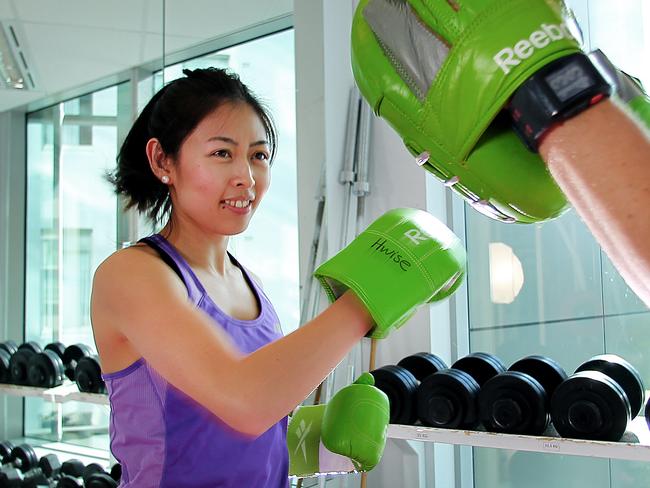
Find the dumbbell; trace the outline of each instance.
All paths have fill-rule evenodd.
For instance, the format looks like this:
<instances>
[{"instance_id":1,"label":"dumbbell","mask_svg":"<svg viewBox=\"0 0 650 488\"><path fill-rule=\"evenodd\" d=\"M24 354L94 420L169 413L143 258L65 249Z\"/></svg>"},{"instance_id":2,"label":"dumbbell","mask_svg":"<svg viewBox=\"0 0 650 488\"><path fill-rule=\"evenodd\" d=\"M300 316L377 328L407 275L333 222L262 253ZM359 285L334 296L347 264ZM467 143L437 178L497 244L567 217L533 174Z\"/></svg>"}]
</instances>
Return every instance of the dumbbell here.
<instances>
[{"instance_id":1,"label":"dumbbell","mask_svg":"<svg viewBox=\"0 0 650 488\"><path fill-rule=\"evenodd\" d=\"M38 465L24 472L17 468L12 466L3 467L0 471L0 488L11 487L30 488L51 487L56 481L61 464L56 455L52 454L45 455L38 461Z\"/></svg>"},{"instance_id":2,"label":"dumbbell","mask_svg":"<svg viewBox=\"0 0 650 488\"><path fill-rule=\"evenodd\" d=\"M65 347L61 342L55 342L47 345L42 352L31 356L28 363L28 381L31 386L46 388L50 388L61 385L64 379L64 369L63 358Z\"/></svg>"},{"instance_id":3,"label":"dumbbell","mask_svg":"<svg viewBox=\"0 0 650 488\"><path fill-rule=\"evenodd\" d=\"M627 360L615 355L606 354L593 357L578 367L575 373L558 386L551 400L551 415L554 426L562 437L608 441L619 441L626 430L628 422L639 413L644 402L645 388L638 372Z\"/></svg>"},{"instance_id":4,"label":"dumbbell","mask_svg":"<svg viewBox=\"0 0 650 488\"><path fill-rule=\"evenodd\" d=\"M122 468L120 463L117 463L112 466L110 471L110 475L113 479L119 483L121 479L122 475Z\"/></svg>"},{"instance_id":5,"label":"dumbbell","mask_svg":"<svg viewBox=\"0 0 650 488\"><path fill-rule=\"evenodd\" d=\"M106 386L101 376L101 371L98 356L94 355L82 357L78 362L75 371L75 380L81 392L96 393L106 393Z\"/></svg>"},{"instance_id":6,"label":"dumbbell","mask_svg":"<svg viewBox=\"0 0 650 488\"><path fill-rule=\"evenodd\" d=\"M10 466L3 466L0 470L0 488L6 488L21 487L23 480L23 476L21 472L17 468Z\"/></svg>"},{"instance_id":7,"label":"dumbbell","mask_svg":"<svg viewBox=\"0 0 650 488\"><path fill-rule=\"evenodd\" d=\"M83 483L82 476L84 472L85 465L79 459L70 459L70 460L63 462L60 469L60 476L57 481L56 488L83 488Z\"/></svg>"},{"instance_id":8,"label":"dumbbell","mask_svg":"<svg viewBox=\"0 0 650 488\"><path fill-rule=\"evenodd\" d=\"M44 477L49 483L44 483L48 486L58 478L62 464L58 458L55 454L47 454L39 459L39 462L37 467L42 473Z\"/></svg>"},{"instance_id":9,"label":"dumbbell","mask_svg":"<svg viewBox=\"0 0 650 488\"><path fill-rule=\"evenodd\" d=\"M17 385L29 385L28 370L28 364L31 357L36 354L42 352L41 347L36 342L30 341L20 345L15 353L11 356L10 360L11 382Z\"/></svg>"},{"instance_id":10,"label":"dumbbell","mask_svg":"<svg viewBox=\"0 0 650 488\"><path fill-rule=\"evenodd\" d=\"M418 386L418 382L433 373L446 368L444 361L438 357L428 352L420 352L404 358L395 365L389 365L370 371L375 380L375 386L384 392L389 397L390 413L389 420L391 424L413 425L417 419L417 414L415 406L415 393Z\"/></svg>"},{"instance_id":11,"label":"dumbbell","mask_svg":"<svg viewBox=\"0 0 650 488\"><path fill-rule=\"evenodd\" d=\"M9 464L11 461L11 453L15 446L14 444L9 441L0 442L0 464L3 465Z\"/></svg>"},{"instance_id":12,"label":"dumbbell","mask_svg":"<svg viewBox=\"0 0 650 488\"><path fill-rule=\"evenodd\" d=\"M6 441L0 444L0 454L3 464L0 470L0 487L22 487L25 477L28 472L28 481L40 479L37 472L31 472L38 464L38 458L33 448L27 444L23 444L16 446Z\"/></svg>"},{"instance_id":13,"label":"dumbbell","mask_svg":"<svg viewBox=\"0 0 650 488\"><path fill-rule=\"evenodd\" d=\"M13 341L7 341L0 344L0 383L10 383L11 379L10 358L17 350L17 344Z\"/></svg>"},{"instance_id":14,"label":"dumbbell","mask_svg":"<svg viewBox=\"0 0 650 488\"><path fill-rule=\"evenodd\" d=\"M86 467L83 474L84 484L84 488L116 488L118 485L119 477L117 480L113 478L112 474L107 473L99 464L91 464Z\"/></svg>"},{"instance_id":15,"label":"dumbbell","mask_svg":"<svg viewBox=\"0 0 650 488\"><path fill-rule=\"evenodd\" d=\"M63 361L65 370L65 374L71 381L75 382L75 372L78 361L84 357L93 355L93 350L88 346L79 342L78 344L71 345L66 348L63 355Z\"/></svg>"},{"instance_id":16,"label":"dumbbell","mask_svg":"<svg viewBox=\"0 0 650 488\"><path fill-rule=\"evenodd\" d=\"M25 473L20 472L17 468L3 468L0 472L0 488L50 488L55 481L47 478L39 468L35 468Z\"/></svg>"},{"instance_id":17,"label":"dumbbell","mask_svg":"<svg viewBox=\"0 0 650 488\"><path fill-rule=\"evenodd\" d=\"M0 470L0 487L11 486L20 486L16 483L22 482L22 477L20 471L10 462L14 459L10 456L15 447L14 444L8 441L4 441L0 443L0 462L3 466Z\"/></svg>"},{"instance_id":18,"label":"dumbbell","mask_svg":"<svg viewBox=\"0 0 650 488\"><path fill-rule=\"evenodd\" d=\"M119 485L111 475L106 472L102 466L96 463L92 463L86 466L79 460L74 459L65 462L61 467L62 476L58 480L55 488L115 488Z\"/></svg>"},{"instance_id":19,"label":"dumbbell","mask_svg":"<svg viewBox=\"0 0 650 488\"><path fill-rule=\"evenodd\" d=\"M487 353L477 352L468 355L456 361L449 369L445 369L427 377L422 381L417 390L416 397L418 418L424 425L441 428L458 429L475 429L479 424L478 401L478 395L481 388L489 379L506 370L505 365L495 356Z\"/></svg>"},{"instance_id":20,"label":"dumbbell","mask_svg":"<svg viewBox=\"0 0 650 488\"><path fill-rule=\"evenodd\" d=\"M550 422L550 399L556 388L567 378L567 374L557 362L547 357L536 355L532 355L516 361L507 371L499 374L488 380L481 388L478 399L480 420L487 431L503 433L531 435L541 435L546 429Z\"/></svg>"}]
</instances>

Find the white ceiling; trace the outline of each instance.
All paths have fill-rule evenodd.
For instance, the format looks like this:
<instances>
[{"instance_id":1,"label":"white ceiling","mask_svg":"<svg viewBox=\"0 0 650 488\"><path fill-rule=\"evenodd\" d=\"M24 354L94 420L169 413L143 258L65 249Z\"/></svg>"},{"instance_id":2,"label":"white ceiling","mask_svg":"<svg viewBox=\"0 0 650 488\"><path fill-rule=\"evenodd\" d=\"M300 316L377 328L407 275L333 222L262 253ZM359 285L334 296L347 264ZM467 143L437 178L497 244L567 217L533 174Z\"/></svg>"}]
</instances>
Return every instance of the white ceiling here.
<instances>
[{"instance_id":1,"label":"white ceiling","mask_svg":"<svg viewBox=\"0 0 650 488\"><path fill-rule=\"evenodd\" d=\"M0 0L0 22L13 27L34 78L36 89L31 91L0 89L0 112L41 98L75 88L106 77L162 58L163 42L163 0ZM195 45L292 12L294 0L165 0L165 50L168 55Z\"/></svg>"}]
</instances>

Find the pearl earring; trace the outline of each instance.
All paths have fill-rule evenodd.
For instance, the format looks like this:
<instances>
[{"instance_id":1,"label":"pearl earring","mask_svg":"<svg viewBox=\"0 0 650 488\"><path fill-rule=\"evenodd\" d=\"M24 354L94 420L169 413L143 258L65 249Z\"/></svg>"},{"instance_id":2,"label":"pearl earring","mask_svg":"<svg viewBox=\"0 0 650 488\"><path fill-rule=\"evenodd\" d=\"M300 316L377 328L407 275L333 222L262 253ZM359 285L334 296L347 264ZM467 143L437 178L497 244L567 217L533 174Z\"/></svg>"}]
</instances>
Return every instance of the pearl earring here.
<instances>
[{"instance_id":1,"label":"pearl earring","mask_svg":"<svg viewBox=\"0 0 650 488\"><path fill-rule=\"evenodd\" d=\"M168 182L170 181L168 176L167 175L163 175L161 178L162 183L166 184L170 183Z\"/></svg>"}]
</instances>

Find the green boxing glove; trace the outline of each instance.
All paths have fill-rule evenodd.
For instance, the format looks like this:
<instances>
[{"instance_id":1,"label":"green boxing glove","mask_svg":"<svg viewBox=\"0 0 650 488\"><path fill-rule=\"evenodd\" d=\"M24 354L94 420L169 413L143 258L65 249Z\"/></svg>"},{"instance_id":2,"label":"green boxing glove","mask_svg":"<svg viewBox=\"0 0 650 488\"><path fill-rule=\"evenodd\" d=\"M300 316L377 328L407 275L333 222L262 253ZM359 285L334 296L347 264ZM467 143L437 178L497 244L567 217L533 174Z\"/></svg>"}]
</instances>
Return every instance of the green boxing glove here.
<instances>
[{"instance_id":1,"label":"green boxing glove","mask_svg":"<svg viewBox=\"0 0 650 488\"><path fill-rule=\"evenodd\" d=\"M335 454L325 448L321 441L321 432L322 420L326 405L305 406L299 407L290 418L287 430L287 444L289 455L289 476L301 478L317 476L325 474L347 473L354 471L354 466L349 458Z\"/></svg>"},{"instance_id":2,"label":"green boxing glove","mask_svg":"<svg viewBox=\"0 0 650 488\"><path fill-rule=\"evenodd\" d=\"M353 73L361 92L377 114L387 120L403 139L406 146L425 168L448 185L477 210L499 221L528 223L543 221L559 215L569 207L566 199L551 177L539 155L527 150L512 129L510 118L500 112L514 92L526 79L548 63L579 51L578 41L568 31L575 20L560 0L361 0L354 16L351 36Z\"/></svg>"},{"instance_id":3,"label":"green boxing glove","mask_svg":"<svg viewBox=\"0 0 650 488\"><path fill-rule=\"evenodd\" d=\"M466 256L462 243L454 233L434 217L426 212L415 209L403 208L392 210L384 214L363 231L345 248L317 268L314 274L324 288L330 301L334 301L348 289L352 289L367 308L375 323L375 327L369 332L369 337L381 339L405 323L415 312L420 305L445 298L456 290L465 274Z\"/></svg>"},{"instance_id":4,"label":"green boxing glove","mask_svg":"<svg viewBox=\"0 0 650 488\"><path fill-rule=\"evenodd\" d=\"M380 390L374 387L374 378L368 373L363 373L355 383L340 390L327 405L306 406L300 407L294 414L289 423L287 434L287 441L289 453L289 476L304 477L358 471L368 471L374 468L380 460L384 449L389 418L389 406L388 397Z\"/></svg>"},{"instance_id":5,"label":"green boxing glove","mask_svg":"<svg viewBox=\"0 0 650 488\"><path fill-rule=\"evenodd\" d=\"M389 400L386 394L374 386L374 377L366 371L353 384L343 388L333 396L331 400L327 403L322 422L322 441L326 448L330 451L350 458L357 471L368 471L374 468L379 462L384 450L390 414Z\"/></svg>"}]
</instances>

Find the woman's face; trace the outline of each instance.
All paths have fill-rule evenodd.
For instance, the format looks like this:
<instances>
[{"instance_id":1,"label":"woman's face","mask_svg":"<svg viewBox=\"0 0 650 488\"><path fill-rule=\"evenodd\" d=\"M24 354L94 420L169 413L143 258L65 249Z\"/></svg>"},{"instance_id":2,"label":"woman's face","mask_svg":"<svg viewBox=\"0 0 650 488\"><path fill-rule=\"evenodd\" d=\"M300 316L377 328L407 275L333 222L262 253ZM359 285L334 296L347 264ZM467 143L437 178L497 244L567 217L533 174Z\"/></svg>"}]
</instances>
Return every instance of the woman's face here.
<instances>
[{"instance_id":1,"label":"woman's face","mask_svg":"<svg viewBox=\"0 0 650 488\"><path fill-rule=\"evenodd\" d=\"M252 107L244 102L223 104L204 118L183 142L174 165L170 166L170 190L175 218L190 222L207 232L225 235L235 235L246 229L253 214L259 205L270 184L270 149L262 122Z\"/></svg>"}]
</instances>

